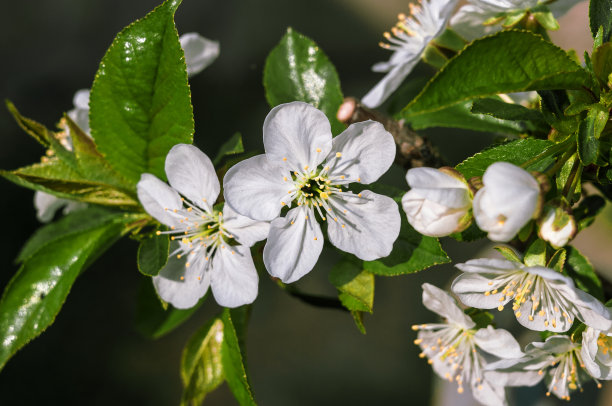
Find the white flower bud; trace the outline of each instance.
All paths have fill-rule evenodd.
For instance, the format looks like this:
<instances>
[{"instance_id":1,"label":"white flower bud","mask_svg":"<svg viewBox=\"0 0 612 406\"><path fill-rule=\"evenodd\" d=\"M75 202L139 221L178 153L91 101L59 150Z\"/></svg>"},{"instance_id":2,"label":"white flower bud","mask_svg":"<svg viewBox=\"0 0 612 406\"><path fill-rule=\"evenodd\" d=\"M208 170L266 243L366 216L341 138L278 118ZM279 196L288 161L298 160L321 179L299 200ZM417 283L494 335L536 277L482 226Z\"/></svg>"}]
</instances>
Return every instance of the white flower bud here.
<instances>
[{"instance_id":1,"label":"white flower bud","mask_svg":"<svg viewBox=\"0 0 612 406\"><path fill-rule=\"evenodd\" d=\"M576 224L574 218L567 212L560 208L550 208L544 217L542 217L539 223L539 234L540 238L550 243L555 248L560 248L566 245L569 240L573 238L576 232Z\"/></svg>"},{"instance_id":2,"label":"white flower bud","mask_svg":"<svg viewBox=\"0 0 612 406\"><path fill-rule=\"evenodd\" d=\"M505 242L510 241L529 220L534 217L539 206L540 185L532 175L518 166L505 162L496 162L489 166L485 172L482 179L483 186L475 195L473 205L474 217L479 228L488 233L488 238L494 241Z\"/></svg>"},{"instance_id":3,"label":"white flower bud","mask_svg":"<svg viewBox=\"0 0 612 406\"><path fill-rule=\"evenodd\" d=\"M409 223L419 232L424 235L437 237L446 236L452 233L464 230L469 224L471 220L470 210L472 203L472 195L466 182L459 173L449 168L436 169L430 168L414 168L407 171L406 179L411 189L402 197L402 205Z\"/></svg>"}]
</instances>

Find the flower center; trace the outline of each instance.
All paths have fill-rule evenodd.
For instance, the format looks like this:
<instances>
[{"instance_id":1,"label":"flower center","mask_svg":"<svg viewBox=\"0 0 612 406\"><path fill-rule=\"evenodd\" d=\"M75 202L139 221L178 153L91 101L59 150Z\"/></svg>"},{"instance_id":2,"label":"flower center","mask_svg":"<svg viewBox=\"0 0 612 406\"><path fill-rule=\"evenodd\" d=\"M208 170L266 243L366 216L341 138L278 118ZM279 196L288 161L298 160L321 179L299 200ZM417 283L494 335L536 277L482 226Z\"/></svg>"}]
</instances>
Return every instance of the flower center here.
<instances>
[{"instance_id":1,"label":"flower center","mask_svg":"<svg viewBox=\"0 0 612 406\"><path fill-rule=\"evenodd\" d=\"M558 355L551 365L556 368L551 373L551 380L546 395L550 396L551 392L556 392L562 399L570 401L569 391L578 389L583 390L579 376L579 368L584 368L584 364L582 361L579 345L569 351ZM597 387L601 387L601 385L596 379ZM537 372L541 375L544 371L540 370Z\"/></svg>"},{"instance_id":2,"label":"flower center","mask_svg":"<svg viewBox=\"0 0 612 406\"><path fill-rule=\"evenodd\" d=\"M602 333L601 332L598 338L597 343L597 344L603 354L606 355L610 352L612 353L612 337L606 335Z\"/></svg>"}]
</instances>

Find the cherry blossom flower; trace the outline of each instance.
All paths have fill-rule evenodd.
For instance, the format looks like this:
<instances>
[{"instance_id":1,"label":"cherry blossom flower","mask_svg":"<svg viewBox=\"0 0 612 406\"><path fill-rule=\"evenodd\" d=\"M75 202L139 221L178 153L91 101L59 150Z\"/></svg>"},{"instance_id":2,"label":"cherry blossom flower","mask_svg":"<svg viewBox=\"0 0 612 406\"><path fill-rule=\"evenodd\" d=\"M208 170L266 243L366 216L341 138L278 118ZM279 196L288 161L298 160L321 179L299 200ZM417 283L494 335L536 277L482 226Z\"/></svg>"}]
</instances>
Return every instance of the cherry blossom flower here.
<instances>
[{"instance_id":1,"label":"cherry blossom flower","mask_svg":"<svg viewBox=\"0 0 612 406\"><path fill-rule=\"evenodd\" d=\"M443 32L447 25L448 21L458 2L457 0L423 0L420 5L409 4L411 15L407 16L403 13L398 16L398 23L391 29L392 33L385 32L384 36L390 44L383 43L379 44L384 48L394 51L389 61L375 64L371 69L376 72L388 72L382 80L363 97L362 102L366 107L375 108L379 106L397 89L419 61L429 43Z\"/></svg>"},{"instance_id":2,"label":"cherry blossom flower","mask_svg":"<svg viewBox=\"0 0 612 406\"><path fill-rule=\"evenodd\" d=\"M312 270L323 248L323 236L319 221L326 221L329 241L341 250L351 253L364 260L372 260L388 256L399 233L401 219L394 199L365 190L355 193L346 189L350 183L371 184L387 171L395 158L395 145L392 137L379 122L367 121L354 124L332 140L330 124L324 113L301 101L279 105L270 111L264 123L263 138L266 153L245 160L230 168L224 179L224 192L226 201L237 213L261 221L271 221L270 233L264 251L264 262L269 273L287 283L294 282Z\"/></svg>"},{"instance_id":3,"label":"cherry blossom flower","mask_svg":"<svg viewBox=\"0 0 612 406\"><path fill-rule=\"evenodd\" d=\"M178 308L188 308L194 306L210 287L218 304L227 307L235 307L253 302L257 295L258 287L258 277L249 249L255 242L266 238L270 224L252 220L238 214L226 205L220 211L213 207L221 188L212 163L208 157L193 145L176 144L166 156L165 169L170 186L153 175L144 173L137 185L138 198L147 212L161 223L170 228L166 233L171 235L171 252L167 264L152 281L160 297Z\"/></svg>"},{"instance_id":4,"label":"cherry blossom flower","mask_svg":"<svg viewBox=\"0 0 612 406\"><path fill-rule=\"evenodd\" d=\"M612 329L604 330L599 330L588 326L583 333L582 338L582 348L581 353L583 362L588 372L596 379L608 380L612 380Z\"/></svg>"},{"instance_id":5,"label":"cherry blossom flower","mask_svg":"<svg viewBox=\"0 0 612 406\"><path fill-rule=\"evenodd\" d=\"M486 405L495 405L506 404L504 387L497 385L495 381L485 379L484 372L488 363L500 359L515 359L524 356L518 343L508 331L501 329L494 329L491 325L486 328L477 329L475 324L457 305L453 298L446 292L426 282L423 286L423 304L430 310L445 318L445 322L439 323L415 325L413 329L419 331L415 344L419 345L423 351L420 357L427 357L435 372L441 377L457 384L459 393L464 393L464 384L470 388L475 399Z\"/></svg>"},{"instance_id":6,"label":"cherry blossom flower","mask_svg":"<svg viewBox=\"0 0 612 406\"><path fill-rule=\"evenodd\" d=\"M411 168L406 175L406 179L411 189L402 197L402 205L409 223L422 234L429 236L440 237L464 230L471 223L472 194L464 178L456 171L450 168L435 169L431 168Z\"/></svg>"},{"instance_id":7,"label":"cherry blossom flower","mask_svg":"<svg viewBox=\"0 0 612 406\"><path fill-rule=\"evenodd\" d=\"M606 307L598 300L589 294L575 287L574 283L571 279L552 269L539 266L528 267L520 263L501 259L488 259L482 258L455 265L464 273L455 279L451 289L465 305L482 309L490 309L497 308L501 311L507 303L512 302L512 308L519 323L531 330L561 332L569 330L576 317L588 325L601 330L606 330L612 327L612 316Z\"/></svg>"},{"instance_id":8,"label":"cherry blossom flower","mask_svg":"<svg viewBox=\"0 0 612 406\"><path fill-rule=\"evenodd\" d=\"M473 214L479 228L488 233L488 238L493 241L506 242L512 239L525 224L536 215L540 200L540 186L538 182L530 173L515 165L505 162L495 162L488 167L482 178L483 187L476 193L473 203Z\"/></svg>"},{"instance_id":9,"label":"cherry blossom flower","mask_svg":"<svg viewBox=\"0 0 612 406\"><path fill-rule=\"evenodd\" d=\"M567 212L560 208L550 208L546 213L539 223L539 233L540 238L550 243L555 248L560 248L566 245L574 236L577 230L574 218Z\"/></svg>"}]
</instances>

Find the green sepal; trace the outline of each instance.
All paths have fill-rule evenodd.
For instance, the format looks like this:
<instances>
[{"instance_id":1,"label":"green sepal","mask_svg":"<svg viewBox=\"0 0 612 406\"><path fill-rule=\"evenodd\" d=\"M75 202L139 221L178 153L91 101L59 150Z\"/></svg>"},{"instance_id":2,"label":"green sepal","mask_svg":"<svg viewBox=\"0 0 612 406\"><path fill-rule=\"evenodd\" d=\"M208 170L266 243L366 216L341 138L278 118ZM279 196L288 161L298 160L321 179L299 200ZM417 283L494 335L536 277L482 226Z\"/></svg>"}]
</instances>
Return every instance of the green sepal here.
<instances>
[{"instance_id":1,"label":"green sepal","mask_svg":"<svg viewBox=\"0 0 612 406\"><path fill-rule=\"evenodd\" d=\"M547 243L543 240L537 239L530 245L525 253L524 260L525 265L530 266L541 266L545 267L547 264Z\"/></svg>"},{"instance_id":2,"label":"green sepal","mask_svg":"<svg viewBox=\"0 0 612 406\"><path fill-rule=\"evenodd\" d=\"M166 264L168 260L170 241L168 234L162 234L160 235L154 235L141 241L138 248L137 257L138 270L144 275L149 276L156 276Z\"/></svg>"},{"instance_id":3,"label":"green sepal","mask_svg":"<svg viewBox=\"0 0 612 406\"><path fill-rule=\"evenodd\" d=\"M442 53L440 49L430 44L431 45L427 45L421 57L424 62L428 64L437 69L441 68L448 62L448 58Z\"/></svg>"},{"instance_id":4,"label":"green sepal","mask_svg":"<svg viewBox=\"0 0 612 406\"><path fill-rule=\"evenodd\" d=\"M439 36L432 40L432 41L436 46L450 50L456 52L464 48L468 43L462 36L452 29L447 27Z\"/></svg>"},{"instance_id":5,"label":"green sepal","mask_svg":"<svg viewBox=\"0 0 612 406\"><path fill-rule=\"evenodd\" d=\"M530 12L542 27L550 31L555 31L561 28L559 24L552 13L546 5L540 4L530 10Z\"/></svg>"},{"instance_id":6,"label":"green sepal","mask_svg":"<svg viewBox=\"0 0 612 406\"><path fill-rule=\"evenodd\" d=\"M492 247L508 260L514 262L523 263L523 259L521 257L519 253L512 248L508 246L503 245L500 245Z\"/></svg>"},{"instance_id":7,"label":"green sepal","mask_svg":"<svg viewBox=\"0 0 612 406\"><path fill-rule=\"evenodd\" d=\"M566 260L567 254L565 249L561 248L554 253L548 262L547 267L555 270L559 272L562 272L564 268Z\"/></svg>"}]
</instances>

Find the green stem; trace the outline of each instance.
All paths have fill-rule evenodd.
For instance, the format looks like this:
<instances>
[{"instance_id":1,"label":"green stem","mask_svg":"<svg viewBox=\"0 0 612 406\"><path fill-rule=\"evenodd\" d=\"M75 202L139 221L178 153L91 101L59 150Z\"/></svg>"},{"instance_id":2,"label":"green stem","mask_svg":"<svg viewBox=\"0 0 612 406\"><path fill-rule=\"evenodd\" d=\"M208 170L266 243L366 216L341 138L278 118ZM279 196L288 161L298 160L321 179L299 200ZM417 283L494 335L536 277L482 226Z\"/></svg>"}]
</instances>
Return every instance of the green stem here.
<instances>
[{"instance_id":1,"label":"green stem","mask_svg":"<svg viewBox=\"0 0 612 406\"><path fill-rule=\"evenodd\" d=\"M569 195L574 193L577 183L580 178L578 174L582 169L582 165L579 159L576 159L573 164L572 168L562 192L562 195L565 196L571 206L572 202Z\"/></svg>"},{"instance_id":2,"label":"green stem","mask_svg":"<svg viewBox=\"0 0 612 406\"><path fill-rule=\"evenodd\" d=\"M277 284L290 295L306 303L316 307L335 309L344 311L348 311L342 304L339 299L330 297L315 295L308 294L301 291L294 286L285 284L281 281L277 281Z\"/></svg>"}]
</instances>

